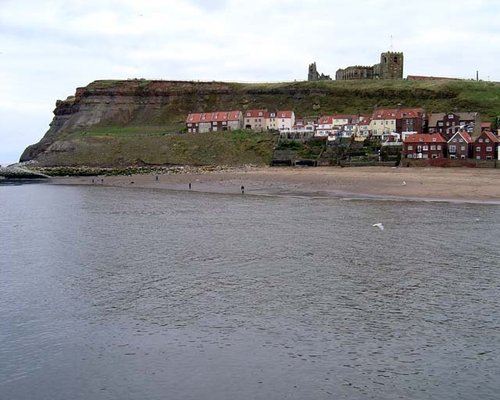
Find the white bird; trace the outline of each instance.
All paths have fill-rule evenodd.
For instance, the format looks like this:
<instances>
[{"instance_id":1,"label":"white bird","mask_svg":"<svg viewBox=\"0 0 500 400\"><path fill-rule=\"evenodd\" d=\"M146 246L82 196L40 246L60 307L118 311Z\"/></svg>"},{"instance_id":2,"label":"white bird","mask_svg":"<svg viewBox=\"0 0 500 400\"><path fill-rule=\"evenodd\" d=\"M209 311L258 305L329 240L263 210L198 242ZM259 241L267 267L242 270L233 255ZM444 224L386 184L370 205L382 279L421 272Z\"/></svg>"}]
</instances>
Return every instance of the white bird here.
<instances>
[{"instance_id":1,"label":"white bird","mask_svg":"<svg viewBox=\"0 0 500 400\"><path fill-rule=\"evenodd\" d=\"M381 223L376 223L371 226L376 227L377 227L381 230L384 230L384 225Z\"/></svg>"},{"instance_id":2,"label":"white bird","mask_svg":"<svg viewBox=\"0 0 500 400\"><path fill-rule=\"evenodd\" d=\"M406 181L403 181L402 184L403 186L406 185Z\"/></svg>"}]
</instances>

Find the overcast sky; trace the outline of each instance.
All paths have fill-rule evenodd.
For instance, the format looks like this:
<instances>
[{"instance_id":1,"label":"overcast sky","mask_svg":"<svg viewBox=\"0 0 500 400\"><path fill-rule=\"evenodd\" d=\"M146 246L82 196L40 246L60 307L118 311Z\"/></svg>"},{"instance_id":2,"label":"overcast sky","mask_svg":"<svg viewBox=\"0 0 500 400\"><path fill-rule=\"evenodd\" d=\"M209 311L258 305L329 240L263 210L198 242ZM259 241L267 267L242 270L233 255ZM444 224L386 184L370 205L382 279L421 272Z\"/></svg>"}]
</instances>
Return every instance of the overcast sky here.
<instances>
[{"instance_id":1,"label":"overcast sky","mask_svg":"<svg viewBox=\"0 0 500 400\"><path fill-rule=\"evenodd\" d=\"M335 0L225 0L0 0L0 163L17 161L25 146L40 141L52 119L56 100L74 94L76 87L84 86L97 79L126 79L131 78L193 80L248 81L253 82L306 80L308 63L316 61L319 72L334 76L337 69L352 65L372 65L378 62L382 51L404 51L405 63L404 74L475 78L477 69L481 79L500 81L500 0L422 0L418 1L378 0L339 1Z\"/></svg>"}]
</instances>

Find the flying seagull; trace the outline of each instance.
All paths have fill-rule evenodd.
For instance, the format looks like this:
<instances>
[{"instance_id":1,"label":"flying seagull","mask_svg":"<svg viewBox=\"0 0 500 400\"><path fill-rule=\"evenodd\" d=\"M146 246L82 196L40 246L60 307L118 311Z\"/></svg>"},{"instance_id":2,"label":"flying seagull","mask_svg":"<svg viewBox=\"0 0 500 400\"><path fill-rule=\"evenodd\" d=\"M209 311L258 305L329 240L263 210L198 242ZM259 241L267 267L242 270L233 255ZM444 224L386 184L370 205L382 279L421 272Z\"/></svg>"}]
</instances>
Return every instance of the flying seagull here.
<instances>
[{"instance_id":1,"label":"flying seagull","mask_svg":"<svg viewBox=\"0 0 500 400\"><path fill-rule=\"evenodd\" d=\"M376 223L371 226L376 227L377 227L381 230L384 230L384 225L381 223Z\"/></svg>"}]
</instances>

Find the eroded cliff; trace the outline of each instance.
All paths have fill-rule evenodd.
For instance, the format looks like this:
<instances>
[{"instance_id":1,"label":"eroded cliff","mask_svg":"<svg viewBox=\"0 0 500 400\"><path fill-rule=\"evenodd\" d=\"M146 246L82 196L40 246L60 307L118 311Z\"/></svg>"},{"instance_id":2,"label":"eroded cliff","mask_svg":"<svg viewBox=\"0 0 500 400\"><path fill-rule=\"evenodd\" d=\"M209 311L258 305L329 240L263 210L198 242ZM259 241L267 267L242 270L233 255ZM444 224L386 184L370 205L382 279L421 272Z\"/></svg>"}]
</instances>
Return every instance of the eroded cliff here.
<instances>
[{"instance_id":1,"label":"eroded cliff","mask_svg":"<svg viewBox=\"0 0 500 400\"><path fill-rule=\"evenodd\" d=\"M271 134L251 135L220 133L196 135L185 133L184 123L187 113L256 108L281 109L293 109L297 116L316 116L328 113L371 113L375 106L423 106L429 111L446 111L454 109L464 109L478 111L486 115L496 115L500 109L499 85L485 82L459 81L455 82L363 81L294 82L269 84L250 84L215 82L133 80L98 81L77 89L75 95L56 103L53 120L48 131L39 142L28 147L21 156L21 161L35 160L45 166L72 165L109 166L141 164L161 165L172 164L222 164L233 165L249 163L264 164L270 161L274 140Z\"/></svg>"}]
</instances>

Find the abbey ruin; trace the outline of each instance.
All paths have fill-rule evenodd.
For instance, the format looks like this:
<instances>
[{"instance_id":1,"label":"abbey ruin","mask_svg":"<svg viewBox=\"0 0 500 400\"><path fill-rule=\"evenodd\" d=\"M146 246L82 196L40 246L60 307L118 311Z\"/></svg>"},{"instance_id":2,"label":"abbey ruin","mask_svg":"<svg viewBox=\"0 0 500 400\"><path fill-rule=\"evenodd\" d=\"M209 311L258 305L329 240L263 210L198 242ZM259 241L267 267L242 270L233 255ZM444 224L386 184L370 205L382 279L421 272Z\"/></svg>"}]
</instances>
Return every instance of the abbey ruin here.
<instances>
[{"instance_id":1,"label":"abbey ruin","mask_svg":"<svg viewBox=\"0 0 500 400\"><path fill-rule=\"evenodd\" d=\"M338 69L335 75L335 80L361 80L384 79L403 79L403 74L404 58L402 52L383 52L380 57L380 63L370 66L350 66L343 69ZM308 81L326 80L331 78L327 75L317 73L316 63L315 63L309 65L308 77Z\"/></svg>"},{"instance_id":2,"label":"abbey ruin","mask_svg":"<svg viewBox=\"0 0 500 400\"><path fill-rule=\"evenodd\" d=\"M321 74L317 71L316 62L313 62L313 63L309 65L308 72L308 81L330 80L332 80L330 76L329 75Z\"/></svg>"}]
</instances>

